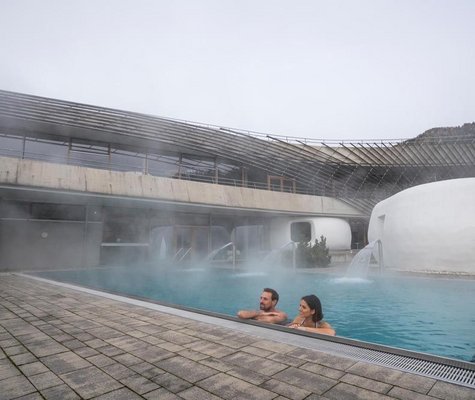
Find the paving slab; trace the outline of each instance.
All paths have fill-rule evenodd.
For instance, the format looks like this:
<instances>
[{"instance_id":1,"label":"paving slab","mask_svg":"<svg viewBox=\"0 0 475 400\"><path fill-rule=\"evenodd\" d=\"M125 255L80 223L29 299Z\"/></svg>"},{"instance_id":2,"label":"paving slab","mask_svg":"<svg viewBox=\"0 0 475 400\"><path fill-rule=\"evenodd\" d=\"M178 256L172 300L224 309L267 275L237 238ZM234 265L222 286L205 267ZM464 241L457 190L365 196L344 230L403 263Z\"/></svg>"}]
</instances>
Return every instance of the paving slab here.
<instances>
[{"instance_id":1,"label":"paving slab","mask_svg":"<svg viewBox=\"0 0 475 400\"><path fill-rule=\"evenodd\" d=\"M5 358L5 359L0 360L0 382L5 379L10 378L14 376L21 375L21 371L18 370L12 362Z\"/></svg>"},{"instance_id":2,"label":"paving slab","mask_svg":"<svg viewBox=\"0 0 475 400\"><path fill-rule=\"evenodd\" d=\"M471 400L475 399L475 390L465 387L460 386L445 382L437 381L429 392L428 394L437 398L450 400Z\"/></svg>"},{"instance_id":3,"label":"paving slab","mask_svg":"<svg viewBox=\"0 0 475 400\"><path fill-rule=\"evenodd\" d=\"M233 399L241 397L249 399L263 400L277 398L277 394L226 374L220 373L197 383L197 386L215 395L224 399Z\"/></svg>"},{"instance_id":4,"label":"paving slab","mask_svg":"<svg viewBox=\"0 0 475 400\"><path fill-rule=\"evenodd\" d=\"M69 349L52 339L48 339L43 341L26 344L26 346L32 354L33 353L36 357L44 357L50 355L62 353Z\"/></svg>"},{"instance_id":5,"label":"paving slab","mask_svg":"<svg viewBox=\"0 0 475 400\"><path fill-rule=\"evenodd\" d=\"M16 355L10 357L10 359L15 365L19 366L37 361L37 357L35 357L32 353L28 352Z\"/></svg>"},{"instance_id":6,"label":"paving slab","mask_svg":"<svg viewBox=\"0 0 475 400\"><path fill-rule=\"evenodd\" d=\"M141 394L148 393L160 387L157 384L150 380L138 374L119 380L121 383L135 392Z\"/></svg>"},{"instance_id":7,"label":"paving slab","mask_svg":"<svg viewBox=\"0 0 475 400\"><path fill-rule=\"evenodd\" d=\"M115 390L105 394L99 396L94 398L94 400L131 400L142 399L142 397L134 392L127 388L123 388L121 389Z\"/></svg>"},{"instance_id":8,"label":"paving slab","mask_svg":"<svg viewBox=\"0 0 475 400\"><path fill-rule=\"evenodd\" d=\"M123 387L121 383L111 377L94 366L93 366L60 375L61 379L84 399L89 399L109 392L115 389Z\"/></svg>"},{"instance_id":9,"label":"paving slab","mask_svg":"<svg viewBox=\"0 0 475 400\"><path fill-rule=\"evenodd\" d=\"M45 389L40 391L41 395L48 400L77 400L82 398L68 386L65 384L60 385Z\"/></svg>"},{"instance_id":10,"label":"paving slab","mask_svg":"<svg viewBox=\"0 0 475 400\"><path fill-rule=\"evenodd\" d=\"M187 381L167 372L162 373L164 374L160 374L151 379L151 380L160 386L162 386L172 393L176 393L189 388L193 386L193 384Z\"/></svg>"},{"instance_id":11,"label":"paving slab","mask_svg":"<svg viewBox=\"0 0 475 400\"><path fill-rule=\"evenodd\" d=\"M394 387L388 392L388 396L394 397L400 400L430 400L434 398L430 396L429 396L419 393L406 389L398 387Z\"/></svg>"},{"instance_id":12,"label":"paving slab","mask_svg":"<svg viewBox=\"0 0 475 400\"><path fill-rule=\"evenodd\" d=\"M184 346L193 350L215 358L219 358L235 353L236 350L226 346L216 343L201 339Z\"/></svg>"},{"instance_id":13,"label":"paving slab","mask_svg":"<svg viewBox=\"0 0 475 400\"><path fill-rule=\"evenodd\" d=\"M88 366L92 365L88 361L70 351L62 353L41 358L41 362L58 375L88 367Z\"/></svg>"},{"instance_id":14,"label":"paving slab","mask_svg":"<svg viewBox=\"0 0 475 400\"><path fill-rule=\"evenodd\" d=\"M144 398L150 400L182 400L182 397L179 397L173 393L164 388L160 388L144 395Z\"/></svg>"},{"instance_id":15,"label":"paving slab","mask_svg":"<svg viewBox=\"0 0 475 400\"><path fill-rule=\"evenodd\" d=\"M183 349L185 350L178 351L177 354L178 354L183 357L184 357L193 361L199 361L204 359L209 358L209 356L202 353L187 349Z\"/></svg>"},{"instance_id":16,"label":"paving slab","mask_svg":"<svg viewBox=\"0 0 475 400\"><path fill-rule=\"evenodd\" d=\"M29 377L30 382L39 390L48 389L46 388L57 386L63 384L63 382L57 375L50 371L49 371L38 374Z\"/></svg>"},{"instance_id":17,"label":"paving slab","mask_svg":"<svg viewBox=\"0 0 475 400\"><path fill-rule=\"evenodd\" d=\"M274 374L274 378L304 389L317 394L322 394L326 392L339 382L336 380L293 367L289 367L289 368L275 375Z\"/></svg>"},{"instance_id":18,"label":"paving slab","mask_svg":"<svg viewBox=\"0 0 475 400\"><path fill-rule=\"evenodd\" d=\"M339 381L347 383L351 385L370 390L380 393L385 394L389 392L394 386L388 384L371 379L366 378L361 376L355 375L349 373L341 377Z\"/></svg>"},{"instance_id":19,"label":"paving slab","mask_svg":"<svg viewBox=\"0 0 475 400\"><path fill-rule=\"evenodd\" d=\"M44 400L44 398L40 393L36 392L27 395L16 398L15 400Z\"/></svg>"},{"instance_id":20,"label":"paving slab","mask_svg":"<svg viewBox=\"0 0 475 400\"><path fill-rule=\"evenodd\" d=\"M200 364L208 366L221 372L226 372L234 368L234 365L227 363L224 362L219 359L215 359L215 358L210 357L199 361Z\"/></svg>"},{"instance_id":21,"label":"paving slab","mask_svg":"<svg viewBox=\"0 0 475 400\"><path fill-rule=\"evenodd\" d=\"M325 397L332 400L356 400L354 399L363 400L389 400L394 399L386 395L365 389L353 386L346 383L340 382L325 393Z\"/></svg>"},{"instance_id":22,"label":"paving slab","mask_svg":"<svg viewBox=\"0 0 475 400\"><path fill-rule=\"evenodd\" d=\"M157 363L162 360L172 357L175 355L174 353L156 346L151 345L147 345L139 350L134 350L130 352L130 353L139 358L145 361L152 363Z\"/></svg>"},{"instance_id":23,"label":"paving slab","mask_svg":"<svg viewBox=\"0 0 475 400\"><path fill-rule=\"evenodd\" d=\"M227 371L227 374L245 381L254 385L259 386L270 379L270 377L256 372L247 368L238 366L234 366L233 368Z\"/></svg>"},{"instance_id":24,"label":"paving slab","mask_svg":"<svg viewBox=\"0 0 475 400\"><path fill-rule=\"evenodd\" d=\"M314 363L305 363L304 365L300 366L300 369L317 374L328 377L329 378L337 380L346 374L344 372L340 370L327 367L327 366Z\"/></svg>"},{"instance_id":25,"label":"paving slab","mask_svg":"<svg viewBox=\"0 0 475 400\"><path fill-rule=\"evenodd\" d=\"M136 374L133 370L127 367L126 366L116 362L113 363L115 364L112 364L101 367L101 371L102 370L115 379L119 380L122 379L132 376Z\"/></svg>"},{"instance_id":26,"label":"paving slab","mask_svg":"<svg viewBox=\"0 0 475 400\"><path fill-rule=\"evenodd\" d=\"M196 362L180 356L176 356L162 361L159 364L160 368L192 383L193 383L211 376L216 374L219 372L214 369L201 365Z\"/></svg>"},{"instance_id":27,"label":"paving slab","mask_svg":"<svg viewBox=\"0 0 475 400\"><path fill-rule=\"evenodd\" d=\"M278 372L283 370L287 368L287 365L262 357L257 356L240 351L225 357L224 356L222 360L229 363L240 366L245 366L247 368L265 375L271 376Z\"/></svg>"},{"instance_id":28,"label":"paving slab","mask_svg":"<svg viewBox=\"0 0 475 400\"><path fill-rule=\"evenodd\" d=\"M20 345L16 346L15 346L3 349L6 355L11 356L19 355L25 353L29 352L28 351L24 346Z\"/></svg>"},{"instance_id":29,"label":"paving slab","mask_svg":"<svg viewBox=\"0 0 475 400\"><path fill-rule=\"evenodd\" d=\"M0 400L8 400L12 399L17 398L24 395L36 392L36 388L31 384L27 378L21 375L17 375L0 381Z\"/></svg>"},{"instance_id":30,"label":"paving slab","mask_svg":"<svg viewBox=\"0 0 475 400\"><path fill-rule=\"evenodd\" d=\"M98 367L102 367L113 364L116 362L113 358L109 357L106 356L102 354L98 354L90 357L87 357L86 360L95 365Z\"/></svg>"},{"instance_id":31,"label":"paving slab","mask_svg":"<svg viewBox=\"0 0 475 400\"><path fill-rule=\"evenodd\" d=\"M201 388L194 386L179 393L180 398L187 400L220 400L221 398L214 395L201 389Z\"/></svg>"},{"instance_id":32,"label":"paving slab","mask_svg":"<svg viewBox=\"0 0 475 400\"><path fill-rule=\"evenodd\" d=\"M293 400L299 400L306 399L312 392L301 388L296 386L291 385L275 379L270 379L259 386L263 388L278 394L286 398Z\"/></svg>"},{"instance_id":33,"label":"paving slab","mask_svg":"<svg viewBox=\"0 0 475 400\"><path fill-rule=\"evenodd\" d=\"M85 358L100 354L99 352L94 349L87 347L83 345L84 346L73 350L73 352L83 358Z\"/></svg>"},{"instance_id":34,"label":"paving slab","mask_svg":"<svg viewBox=\"0 0 475 400\"><path fill-rule=\"evenodd\" d=\"M49 371L47 367L41 362L37 361L35 361L35 362L27 364L22 364L24 365L19 366L20 371L26 376L28 377Z\"/></svg>"},{"instance_id":35,"label":"paving slab","mask_svg":"<svg viewBox=\"0 0 475 400\"><path fill-rule=\"evenodd\" d=\"M152 364L146 362L142 362L144 363L134 365L130 367L131 369L147 379L151 379L157 376L158 375L165 373L165 371L157 367Z\"/></svg>"}]
</instances>

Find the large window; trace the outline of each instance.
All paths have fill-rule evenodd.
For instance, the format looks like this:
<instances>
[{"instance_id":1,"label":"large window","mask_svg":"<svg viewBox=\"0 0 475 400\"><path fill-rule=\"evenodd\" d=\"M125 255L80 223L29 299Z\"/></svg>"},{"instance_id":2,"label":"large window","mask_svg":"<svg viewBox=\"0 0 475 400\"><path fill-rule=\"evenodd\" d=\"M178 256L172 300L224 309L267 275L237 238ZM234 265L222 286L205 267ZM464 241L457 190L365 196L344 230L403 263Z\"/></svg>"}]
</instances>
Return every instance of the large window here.
<instances>
[{"instance_id":1,"label":"large window","mask_svg":"<svg viewBox=\"0 0 475 400\"><path fill-rule=\"evenodd\" d=\"M34 219L61 220L78 221L85 221L85 206L79 205L51 204L47 203L31 203L31 217Z\"/></svg>"},{"instance_id":2,"label":"large window","mask_svg":"<svg viewBox=\"0 0 475 400\"><path fill-rule=\"evenodd\" d=\"M108 207L103 211L105 212L103 238L103 242L108 243L149 243L150 219L147 210L133 209L125 209Z\"/></svg>"},{"instance_id":3,"label":"large window","mask_svg":"<svg viewBox=\"0 0 475 400\"><path fill-rule=\"evenodd\" d=\"M145 168L145 164L146 156L144 153L113 148L111 150L111 169L115 170L124 171L134 171L143 172Z\"/></svg>"},{"instance_id":4,"label":"large window","mask_svg":"<svg viewBox=\"0 0 475 400\"><path fill-rule=\"evenodd\" d=\"M25 219L30 218L30 203L26 202L22 202L8 201L4 200L0 202L0 218Z\"/></svg>"},{"instance_id":5,"label":"large window","mask_svg":"<svg viewBox=\"0 0 475 400\"><path fill-rule=\"evenodd\" d=\"M221 161L217 164L218 172L218 182L222 184L227 184L235 186L245 186L247 179L247 171L240 166L225 163Z\"/></svg>"},{"instance_id":6,"label":"large window","mask_svg":"<svg viewBox=\"0 0 475 400\"><path fill-rule=\"evenodd\" d=\"M307 242L311 241L311 224L308 222L295 222L291 224L291 240L294 242Z\"/></svg>"},{"instance_id":7,"label":"large window","mask_svg":"<svg viewBox=\"0 0 475 400\"><path fill-rule=\"evenodd\" d=\"M70 164L78 165L95 168L110 169L110 149L108 144L93 144L89 142L73 140L71 146L68 160Z\"/></svg>"},{"instance_id":8,"label":"large window","mask_svg":"<svg viewBox=\"0 0 475 400\"><path fill-rule=\"evenodd\" d=\"M22 157L23 149L23 143L24 137L12 136L0 134L0 155L14 157Z\"/></svg>"},{"instance_id":9,"label":"large window","mask_svg":"<svg viewBox=\"0 0 475 400\"><path fill-rule=\"evenodd\" d=\"M67 163L68 142L63 140L54 140L31 138L27 138L25 142L25 149L24 158L38 160L47 161L55 163Z\"/></svg>"},{"instance_id":10,"label":"large window","mask_svg":"<svg viewBox=\"0 0 475 400\"><path fill-rule=\"evenodd\" d=\"M269 174L268 179L268 189L273 191L277 191L295 193L296 189L295 182L295 180L283 177L284 176L270 176Z\"/></svg>"},{"instance_id":11,"label":"large window","mask_svg":"<svg viewBox=\"0 0 475 400\"><path fill-rule=\"evenodd\" d=\"M195 180L207 182L215 182L216 178L216 167L215 160L211 158L197 157L198 156L186 155L182 155L179 173L179 177L185 179Z\"/></svg>"},{"instance_id":12,"label":"large window","mask_svg":"<svg viewBox=\"0 0 475 400\"><path fill-rule=\"evenodd\" d=\"M86 216L86 206L82 205L68 204L44 203L18 202L16 201L4 201L0 203L0 218L27 219L53 220L70 221L84 221ZM96 215L100 216L100 208L94 208ZM90 220L101 220L96 218L90 217Z\"/></svg>"},{"instance_id":13,"label":"large window","mask_svg":"<svg viewBox=\"0 0 475 400\"><path fill-rule=\"evenodd\" d=\"M179 160L178 156L161 155L153 154L147 154L147 164L146 172L151 175L167 177L175 177L178 173L178 164Z\"/></svg>"}]
</instances>

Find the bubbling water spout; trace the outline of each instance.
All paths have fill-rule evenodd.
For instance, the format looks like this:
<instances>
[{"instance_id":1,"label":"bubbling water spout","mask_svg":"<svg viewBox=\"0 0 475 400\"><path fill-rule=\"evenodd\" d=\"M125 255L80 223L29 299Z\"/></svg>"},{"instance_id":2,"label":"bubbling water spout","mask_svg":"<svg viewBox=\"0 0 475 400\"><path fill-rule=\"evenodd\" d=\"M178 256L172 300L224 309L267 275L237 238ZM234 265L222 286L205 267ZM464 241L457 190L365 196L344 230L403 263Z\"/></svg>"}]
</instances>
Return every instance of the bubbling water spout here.
<instances>
[{"instance_id":1,"label":"bubbling water spout","mask_svg":"<svg viewBox=\"0 0 475 400\"><path fill-rule=\"evenodd\" d=\"M347 278L351 278L366 279L371 262L373 256L378 261L379 267L381 272L383 266L382 255L382 244L380 240L376 240L371 242L356 254L349 266L345 276ZM377 252L374 250L377 249Z\"/></svg>"}]
</instances>

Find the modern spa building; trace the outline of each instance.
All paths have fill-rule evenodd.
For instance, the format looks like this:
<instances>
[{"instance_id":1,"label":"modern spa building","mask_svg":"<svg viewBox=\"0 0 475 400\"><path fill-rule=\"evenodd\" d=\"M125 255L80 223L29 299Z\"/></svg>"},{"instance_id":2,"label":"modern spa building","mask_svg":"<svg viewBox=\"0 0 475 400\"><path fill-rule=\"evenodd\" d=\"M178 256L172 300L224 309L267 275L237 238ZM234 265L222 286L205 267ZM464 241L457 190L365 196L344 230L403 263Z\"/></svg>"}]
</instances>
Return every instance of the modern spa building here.
<instances>
[{"instance_id":1,"label":"modern spa building","mask_svg":"<svg viewBox=\"0 0 475 400\"><path fill-rule=\"evenodd\" d=\"M475 177L475 123L451 130L434 130L410 140L358 142L330 142L255 133L10 92L0 90L0 270L23 268L60 268L87 267L110 263L152 262L163 259L185 262L216 258L222 261L242 262L253 259L261 260L268 254L302 238L312 240L324 234L335 260L343 260L350 251L364 246L371 211L377 203L405 189L421 184L459 178Z\"/></svg>"}]
</instances>

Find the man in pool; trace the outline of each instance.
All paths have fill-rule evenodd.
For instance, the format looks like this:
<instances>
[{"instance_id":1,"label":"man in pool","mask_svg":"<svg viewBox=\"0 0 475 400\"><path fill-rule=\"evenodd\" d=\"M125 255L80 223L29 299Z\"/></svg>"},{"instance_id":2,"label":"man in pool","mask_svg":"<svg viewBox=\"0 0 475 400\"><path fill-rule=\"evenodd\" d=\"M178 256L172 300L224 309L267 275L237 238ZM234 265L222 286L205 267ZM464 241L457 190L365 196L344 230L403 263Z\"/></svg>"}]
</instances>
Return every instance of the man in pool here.
<instances>
[{"instance_id":1,"label":"man in pool","mask_svg":"<svg viewBox=\"0 0 475 400\"><path fill-rule=\"evenodd\" d=\"M287 319L287 315L286 313L275 308L277 304L279 299L279 295L274 289L268 288L264 288L262 293L260 297L260 310L242 310L237 313L237 316L242 319L252 319L258 321L276 324L280 324L285 323Z\"/></svg>"}]
</instances>

